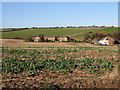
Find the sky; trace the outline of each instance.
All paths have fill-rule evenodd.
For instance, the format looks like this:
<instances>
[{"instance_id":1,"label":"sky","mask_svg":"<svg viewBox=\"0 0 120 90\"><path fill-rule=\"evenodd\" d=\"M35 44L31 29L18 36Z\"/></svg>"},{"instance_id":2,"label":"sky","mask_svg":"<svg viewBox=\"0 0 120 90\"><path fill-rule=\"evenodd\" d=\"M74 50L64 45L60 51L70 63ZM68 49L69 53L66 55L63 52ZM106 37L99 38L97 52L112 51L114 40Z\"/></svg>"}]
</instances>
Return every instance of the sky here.
<instances>
[{"instance_id":1,"label":"sky","mask_svg":"<svg viewBox=\"0 0 120 90\"><path fill-rule=\"evenodd\" d=\"M2 27L7 28L12 27L40 27L59 26L83 26L90 25L88 26L95 25L114 26L118 26L118 3L116 2L3 2L2 5Z\"/></svg>"}]
</instances>

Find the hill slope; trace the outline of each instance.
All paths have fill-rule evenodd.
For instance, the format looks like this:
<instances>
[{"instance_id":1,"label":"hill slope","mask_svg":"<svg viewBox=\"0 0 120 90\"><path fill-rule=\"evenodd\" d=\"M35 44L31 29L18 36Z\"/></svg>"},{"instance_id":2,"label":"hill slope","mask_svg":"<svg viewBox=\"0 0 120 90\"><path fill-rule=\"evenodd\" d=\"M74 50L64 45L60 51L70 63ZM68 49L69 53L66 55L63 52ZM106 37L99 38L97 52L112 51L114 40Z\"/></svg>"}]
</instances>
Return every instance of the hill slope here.
<instances>
[{"instance_id":1,"label":"hill slope","mask_svg":"<svg viewBox=\"0 0 120 90\"><path fill-rule=\"evenodd\" d=\"M62 28L48 29L28 29L24 30L16 31L2 32L2 38L25 38L38 35L43 34L45 36L66 36L66 35L71 37L77 40L82 40L84 37L85 33L90 32L96 32L105 31L109 33L118 32L118 28L114 27L112 28Z\"/></svg>"}]
</instances>

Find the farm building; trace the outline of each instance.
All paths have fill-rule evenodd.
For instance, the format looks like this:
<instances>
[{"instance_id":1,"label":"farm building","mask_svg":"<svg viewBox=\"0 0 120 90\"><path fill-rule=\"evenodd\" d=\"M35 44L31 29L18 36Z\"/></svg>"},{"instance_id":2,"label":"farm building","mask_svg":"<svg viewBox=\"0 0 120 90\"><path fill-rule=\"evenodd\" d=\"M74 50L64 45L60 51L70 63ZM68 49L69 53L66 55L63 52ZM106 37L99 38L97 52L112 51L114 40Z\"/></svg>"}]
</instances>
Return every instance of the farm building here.
<instances>
[{"instance_id":1,"label":"farm building","mask_svg":"<svg viewBox=\"0 0 120 90\"><path fill-rule=\"evenodd\" d=\"M107 36L103 38L98 42L98 44L105 45L114 45L114 39L112 37L108 36Z\"/></svg>"},{"instance_id":2,"label":"farm building","mask_svg":"<svg viewBox=\"0 0 120 90\"><path fill-rule=\"evenodd\" d=\"M75 40L67 36L57 36L59 37L53 36L45 36L45 37L42 35L38 35L40 36L35 36L31 39L35 42L44 41L50 42L49 41L55 42L53 41L75 41Z\"/></svg>"},{"instance_id":3,"label":"farm building","mask_svg":"<svg viewBox=\"0 0 120 90\"><path fill-rule=\"evenodd\" d=\"M56 40L61 41L69 41L69 37L65 36L60 36L56 38L58 39Z\"/></svg>"},{"instance_id":4,"label":"farm building","mask_svg":"<svg viewBox=\"0 0 120 90\"><path fill-rule=\"evenodd\" d=\"M57 38L54 36L47 36L43 38L45 39L43 40L48 41L56 41Z\"/></svg>"},{"instance_id":5,"label":"farm building","mask_svg":"<svg viewBox=\"0 0 120 90\"><path fill-rule=\"evenodd\" d=\"M35 41L33 42L39 42L41 38L39 36L35 36L31 39Z\"/></svg>"}]
</instances>

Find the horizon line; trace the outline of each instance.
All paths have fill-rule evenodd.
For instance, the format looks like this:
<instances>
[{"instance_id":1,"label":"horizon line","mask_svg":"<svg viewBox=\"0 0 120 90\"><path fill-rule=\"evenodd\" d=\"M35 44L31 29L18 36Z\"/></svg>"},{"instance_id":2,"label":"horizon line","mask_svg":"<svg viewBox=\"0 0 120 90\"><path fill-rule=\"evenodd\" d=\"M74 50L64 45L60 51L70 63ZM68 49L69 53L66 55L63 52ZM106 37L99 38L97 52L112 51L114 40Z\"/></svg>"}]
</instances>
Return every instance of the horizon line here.
<instances>
[{"instance_id":1,"label":"horizon line","mask_svg":"<svg viewBox=\"0 0 120 90\"><path fill-rule=\"evenodd\" d=\"M56 27L61 28L74 28L87 27L118 27L120 26L108 25L89 25L75 26L69 25L67 26L34 26L26 27L28 26L24 27L1 27L0 29L5 29L9 28L7 29L12 28L58 28Z\"/></svg>"}]
</instances>

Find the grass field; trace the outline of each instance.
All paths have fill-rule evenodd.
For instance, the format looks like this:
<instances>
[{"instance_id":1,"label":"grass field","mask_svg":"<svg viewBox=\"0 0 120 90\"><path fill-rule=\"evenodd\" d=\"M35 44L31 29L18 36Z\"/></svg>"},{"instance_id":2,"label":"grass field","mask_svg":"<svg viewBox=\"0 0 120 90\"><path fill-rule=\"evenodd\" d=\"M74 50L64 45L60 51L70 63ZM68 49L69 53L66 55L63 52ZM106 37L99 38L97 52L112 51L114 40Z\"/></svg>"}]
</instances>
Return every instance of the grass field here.
<instances>
[{"instance_id":1,"label":"grass field","mask_svg":"<svg viewBox=\"0 0 120 90\"><path fill-rule=\"evenodd\" d=\"M50 29L30 29L18 31L3 32L2 33L2 38L27 38L28 37L42 34L46 36L65 36L66 35L78 40L82 40L84 37L85 33L92 31L92 32L96 32L105 31L109 33L118 32L118 28L114 27L115 28L64 28Z\"/></svg>"}]
</instances>

